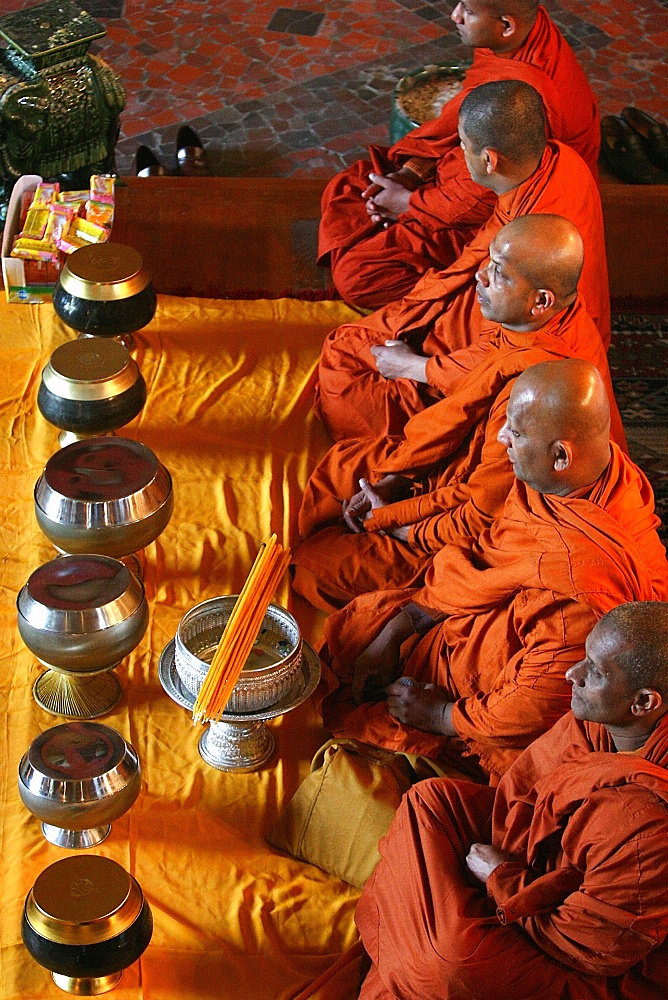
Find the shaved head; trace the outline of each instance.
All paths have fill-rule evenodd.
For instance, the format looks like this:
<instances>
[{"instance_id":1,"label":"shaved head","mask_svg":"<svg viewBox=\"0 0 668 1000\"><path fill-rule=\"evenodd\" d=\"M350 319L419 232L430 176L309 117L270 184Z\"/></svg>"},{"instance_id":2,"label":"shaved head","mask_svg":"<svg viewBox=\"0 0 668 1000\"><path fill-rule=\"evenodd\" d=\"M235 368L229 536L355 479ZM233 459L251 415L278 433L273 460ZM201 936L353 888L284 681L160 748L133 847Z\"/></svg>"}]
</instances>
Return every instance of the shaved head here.
<instances>
[{"instance_id":1,"label":"shaved head","mask_svg":"<svg viewBox=\"0 0 668 1000\"><path fill-rule=\"evenodd\" d=\"M598 369L589 361L572 358L540 363L525 370L515 381L510 397L519 405L528 406L556 436L573 438L584 442L601 435L608 437L609 429L610 411L606 388Z\"/></svg>"},{"instance_id":2,"label":"shaved head","mask_svg":"<svg viewBox=\"0 0 668 1000\"><path fill-rule=\"evenodd\" d=\"M494 241L500 253L504 247L509 248L513 263L534 288L547 288L554 292L556 298L559 302L574 297L584 262L584 248L582 239L576 226L561 216L553 215L527 215L514 219L500 230Z\"/></svg>"},{"instance_id":3,"label":"shaved head","mask_svg":"<svg viewBox=\"0 0 668 1000\"><path fill-rule=\"evenodd\" d=\"M574 302L584 258L583 244L577 228L569 221L557 215L531 215L517 218L500 229L489 245L489 259L476 273L476 297L484 318L499 323L509 329L521 332L537 330Z\"/></svg>"},{"instance_id":4,"label":"shaved head","mask_svg":"<svg viewBox=\"0 0 668 1000\"><path fill-rule=\"evenodd\" d=\"M515 80L500 80L481 85L467 94L461 105L459 115L459 126L474 154L479 155L485 148L492 149L513 163L520 164L530 163L537 164L544 150L546 142L546 125L542 101L537 91L526 83Z\"/></svg>"},{"instance_id":5,"label":"shaved head","mask_svg":"<svg viewBox=\"0 0 668 1000\"><path fill-rule=\"evenodd\" d=\"M537 16L538 4L527 0L464 0L456 3L451 16L464 43L474 48L488 48L497 54L509 53L518 48L525 40L533 27Z\"/></svg>"},{"instance_id":6,"label":"shaved head","mask_svg":"<svg viewBox=\"0 0 668 1000\"><path fill-rule=\"evenodd\" d=\"M659 692L664 700L668 700L668 603L646 601L625 603L609 611L595 626L596 630L617 640L619 650L617 661L627 676L630 690L649 688Z\"/></svg>"},{"instance_id":7,"label":"shaved head","mask_svg":"<svg viewBox=\"0 0 668 1000\"><path fill-rule=\"evenodd\" d=\"M538 2L533 0L482 0L483 6L500 18L506 15L515 18L523 23L528 22L532 27L536 17L538 8Z\"/></svg>"},{"instance_id":8,"label":"shaved head","mask_svg":"<svg viewBox=\"0 0 668 1000\"><path fill-rule=\"evenodd\" d=\"M514 381L506 411L506 421L497 438L505 445L516 477L539 492L566 496L593 484L605 470L610 460L610 409L606 389L598 369L590 362L580 359L564 359L537 364L527 369Z\"/></svg>"}]
</instances>

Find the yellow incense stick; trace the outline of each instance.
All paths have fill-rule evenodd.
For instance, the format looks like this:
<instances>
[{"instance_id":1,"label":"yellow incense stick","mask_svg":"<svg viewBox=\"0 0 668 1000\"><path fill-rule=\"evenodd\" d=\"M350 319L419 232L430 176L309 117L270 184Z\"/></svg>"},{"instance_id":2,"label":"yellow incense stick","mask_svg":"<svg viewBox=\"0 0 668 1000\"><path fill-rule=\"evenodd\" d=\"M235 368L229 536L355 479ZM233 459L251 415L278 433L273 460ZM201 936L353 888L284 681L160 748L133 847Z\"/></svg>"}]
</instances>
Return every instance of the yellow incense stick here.
<instances>
[{"instance_id":1,"label":"yellow incense stick","mask_svg":"<svg viewBox=\"0 0 668 1000\"><path fill-rule=\"evenodd\" d=\"M222 715L245 664L262 625L268 606L282 576L289 563L290 553L279 544L274 533L268 541L261 546L242 589L226 624L193 708L193 721L217 721Z\"/></svg>"}]
</instances>

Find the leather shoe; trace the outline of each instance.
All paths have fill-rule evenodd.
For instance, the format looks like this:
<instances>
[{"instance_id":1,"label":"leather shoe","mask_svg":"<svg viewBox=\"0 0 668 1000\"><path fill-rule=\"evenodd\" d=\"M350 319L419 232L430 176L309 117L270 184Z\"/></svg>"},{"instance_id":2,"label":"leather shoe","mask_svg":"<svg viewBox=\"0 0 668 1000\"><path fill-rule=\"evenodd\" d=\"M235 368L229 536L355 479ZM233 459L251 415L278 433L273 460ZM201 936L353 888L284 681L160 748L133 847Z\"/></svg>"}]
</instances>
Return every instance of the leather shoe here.
<instances>
[{"instance_id":1,"label":"leather shoe","mask_svg":"<svg viewBox=\"0 0 668 1000\"><path fill-rule=\"evenodd\" d=\"M166 169L157 159L151 149L145 145L141 145L137 148L135 156L136 170L136 175L141 177L158 176L162 176L166 174Z\"/></svg>"},{"instance_id":2,"label":"leather shoe","mask_svg":"<svg viewBox=\"0 0 668 1000\"><path fill-rule=\"evenodd\" d=\"M182 125L178 130L176 142L176 152L177 172L184 176L207 176L209 172L207 154L197 133L188 125Z\"/></svg>"},{"instance_id":3,"label":"leather shoe","mask_svg":"<svg viewBox=\"0 0 668 1000\"><path fill-rule=\"evenodd\" d=\"M654 165L664 170L668 170L668 126L660 122L645 112L632 106L628 106L621 111L620 115L638 135L649 159Z\"/></svg>"},{"instance_id":4,"label":"leather shoe","mask_svg":"<svg viewBox=\"0 0 668 1000\"><path fill-rule=\"evenodd\" d=\"M639 136L623 118L617 115L603 116L601 123L601 145L600 162L605 169L623 181L633 184L659 184L666 183L667 177L650 162Z\"/></svg>"}]
</instances>

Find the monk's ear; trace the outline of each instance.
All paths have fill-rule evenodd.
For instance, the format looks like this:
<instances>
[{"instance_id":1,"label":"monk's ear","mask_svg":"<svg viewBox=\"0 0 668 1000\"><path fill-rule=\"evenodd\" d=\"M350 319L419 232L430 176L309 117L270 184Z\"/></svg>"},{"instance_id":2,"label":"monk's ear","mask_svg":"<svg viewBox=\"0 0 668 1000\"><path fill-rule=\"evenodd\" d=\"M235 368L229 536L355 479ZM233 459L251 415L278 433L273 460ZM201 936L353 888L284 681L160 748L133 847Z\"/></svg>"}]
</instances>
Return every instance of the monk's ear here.
<instances>
[{"instance_id":1,"label":"monk's ear","mask_svg":"<svg viewBox=\"0 0 668 1000\"><path fill-rule=\"evenodd\" d=\"M517 22L513 16L505 14L501 16L502 33L502 37L509 38L517 32Z\"/></svg>"},{"instance_id":2,"label":"monk's ear","mask_svg":"<svg viewBox=\"0 0 668 1000\"><path fill-rule=\"evenodd\" d=\"M562 440L556 440L551 447L551 452L553 467L556 472L564 472L572 465L573 457L573 450L570 442Z\"/></svg>"},{"instance_id":3,"label":"monk's ear","mask_svg":"<svg viewBox=\"0 0 668 1000\"><path fill-rule=\"evenodd\" d=\"M631 711L634 716L641 717L655 712L660 709L663 704L663 699L660 693L652 689L640 689L634 696L631 706Z\"/></svg>"},{"instance_id":4,"label":"monk's ear","mask_svg":"<svg viewBox=\"0 0 668 1000\"><path fill-rule=\"evenodd\" d=\"M497 171L499 160L499 155L497 151L488 147L484 147L482 151L483 160L485 165L485 169L488 174L491 174Z\"/></svg>"},{"instance_id":5,"label":"monk's ear","mask_svg":"<svg viewBox=\"0 0 668 1000\"><path fill-rule=\"evenodd\" d=\"M556 301L554 293L548 289L538 289L535 294L534 301L531 311L532 315L537 317L552 309Z\"/></svg>"}]
</instances>

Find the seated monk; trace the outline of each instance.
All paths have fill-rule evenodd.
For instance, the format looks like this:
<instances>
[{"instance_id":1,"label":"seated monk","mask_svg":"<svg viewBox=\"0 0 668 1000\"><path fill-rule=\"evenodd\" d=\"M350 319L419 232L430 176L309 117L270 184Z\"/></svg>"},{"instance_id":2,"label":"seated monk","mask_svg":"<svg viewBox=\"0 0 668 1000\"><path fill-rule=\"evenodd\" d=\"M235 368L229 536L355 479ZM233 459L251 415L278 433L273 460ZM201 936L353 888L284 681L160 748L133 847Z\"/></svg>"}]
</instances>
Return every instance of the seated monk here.
<instances>
[{"instance_id":1,"label":"seated monk","mask_svg":"<svg viewBox=\"0 0 668 1000\"><path fill-rule=\"evenodd\" d=\"M569 689L564 672L581 657L587 633L605 612L625 601L662 600L668 598L668 562L659 538L651 488L642 473L609 439L609 408L603 383L594 365L578 360L544 362L518 375L511 392L500 436L516 478L500 517L477 538L461 538L437 552L420 589L378 591L358 597L325 621L322 657L331 691L323 703L323 721L328 731L392 749L425 755L446 765L472 757L476 768L495 782L522 750L568 710Z\"/></svg>"},{"instance_id":2,"label":"seated monk","mask_svg":"<svg viewBox=\"0 0 668 1000\"><path fill-rule=\"evenodd\" d=\"M613 395L605 351L576 291L583 255L582 242L573 224L558 216L524 215L505 226L491 242L489 263L478 272L478 291L489 346L475 370L463 376L450 395L409 419L401 436L355 439L336 443L315 469L307 485L299 516L301 543L295 553L294 588L316 607L335 611L356 596L369 591L420 585L435 554L448 542L479 535L499 514L515 479L503 445L498 439L515 377L533 364L562 357L579 357L595 363L604 378L613 414L612 438L625 449L621 420Z\"/></svg>"},{"instance_id":3,"label":"seated monk","mask_svg":"<svg viewBox=\"0 0 668 1000\"><path fill-rule=\"evenodd\" d=\"M360 160L332 179L323 195L317 262L331 266L334 283L345 301L375 309L406 294L425 271L450 265L494 209L494 190L468 174L458 139L457 118L461 102L473 88L492 81L511 79L526 82L540 94L546 115L548 136L568 145L582 157L596 179L601 125L594 95L570 47L536 0L469 0L457 4L452 16L463 43L474 48L474 63L466 72L462 90L446 103L437 119L416 128L390 148L370 146L370 161Z\"/></svg>"},{"instance_id":4,"label":"seated monk","mask_svg":"<svg viewBox=\"0 0 668 1000\"><path fill-rule=\"evenodd\" d=\"M584 242L584 265L578 289L607 349L610 337L610 307L602 209L598 189L583 160L568 147L545 139L544 117L538 94L524 83L505 81L481 86L468 95L460 109L460 133L471 173L500 194L493 216L446 271L429 271L406 297L358 321L340 326L325 339L320 360L315 409L335 439L399 433L407 418L450 392L462 372L476 366L485 345L483 316L476 295L476 274L488 259L490 243L502 227L517 217L532 214L557 214L575 224Z\"/></svg>"},{"instance_id":5,"label":"seated monk","mask_svg":"<svg viewBox=\"0 0 668 1000\"><path fill-rule=\"evenodd\" d=\"M668 996L668 771L668 604L643 602L615 607L596 624L587 638L585 658L567 670L572 710L519 756L495 790L463 780L432 779L418 783L405 795L388 834L380 843L381 858L358 903L355 919L371 963L359 1000L528 1000L650 1000Z\"/></svg>"}]
</instances>

